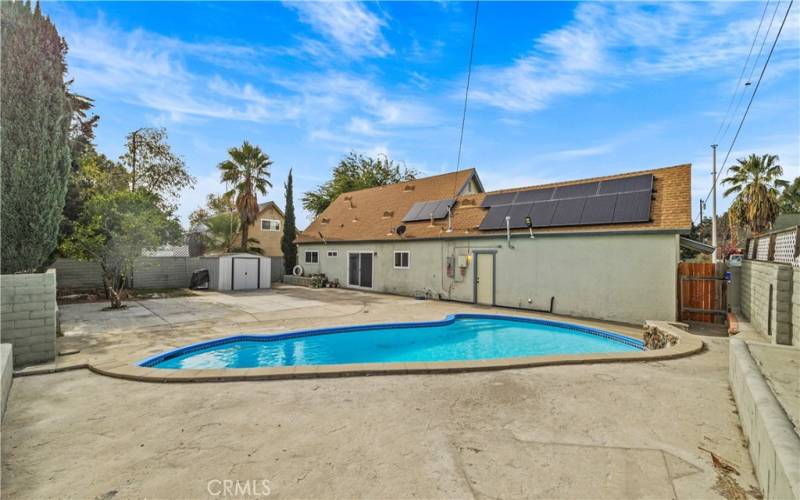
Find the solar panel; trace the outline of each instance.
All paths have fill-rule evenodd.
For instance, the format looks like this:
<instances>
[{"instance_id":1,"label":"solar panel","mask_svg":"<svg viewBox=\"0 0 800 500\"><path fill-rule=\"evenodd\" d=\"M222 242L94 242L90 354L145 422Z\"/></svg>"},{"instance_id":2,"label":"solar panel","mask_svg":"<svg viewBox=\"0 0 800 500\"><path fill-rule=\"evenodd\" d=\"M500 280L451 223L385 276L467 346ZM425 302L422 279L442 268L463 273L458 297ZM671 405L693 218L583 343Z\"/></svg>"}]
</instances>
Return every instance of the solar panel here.
<instances>
[{"instance_id":1,"label":"solar panel","mask_svg":"<svg viewBox=\"0 0 800 500\"><path fill-rule=\"evenodd\" d=\"M651 198L651 191L638 191L636 192L619 194L617 200L614 215L613 222L617 223L642 222L649 221L650 216Z\"/></svg>"},{"instance_id":2,"label":"solar panel","mask_svg":"<svg viewBox=\"0 0 800 500\"><path fill-rule=\"evenodd\" d=\"M513 202L516 192L510 192L508 193L502 193L487 195L484 199L481 206L484 207L490 207L498 205L509 204Z\"/></svg>"},{"instance_id":3,"label":"solar panel","mask_svg":"<svg viewBox=\"0 0 800 500\"><path fill-rule=\"evenodd\" d=\"M597 182L588 182L552 188L529 189L524 191L501 193L486 196L481 207L490 207L479 229L505 229L505 215L510 217L510 227L516 229L525 228L525 217L529 215L535 228L541 228L553 226L565 226L644 222L649 221L654 177L651 173Z\"/></svg>"},{"instance_id":4,"label":"solar panel","mask_svg":"<svg viewBox=\"0 0 800 500\"><path fill-rule=\"evenodd\" d=\"M446 217L448 212L448 208L452 207L455 199L450 199L429 201L425 202L418 202L414 203L409 211L403 218L403 222L409 222L427 220L433 216L434 219L440 219Z\"/></svg>"},{"instance_id":5,"label":"solar panel","mask_svg":"<svg viewBox=\"0 0 800 500\"><path fill-rule=\"evenodd\" d=\"M653 180L653 174L646 174L637 176L603 181L600 184L598 194L608 194L628 192L644 190L652 190Z\"/></svg>"},{"instance_id":6,"label":"solar panel","mask_svg":"<svg viewBox=\"0 0 800 500\"><path fill-rule=\"evenodd\" d=\"M426 202L416 202L412 206L403 218L402 221L407 222L418 220L419 214L421 210L424 206Z\"/></svg>"},{"instance_id":7,"label":"solar panel","mask_svg":"<svg viewBox=\"0 0 800 500\"><path fill-rule=\"evenodd\" d=\"M580 223L581 217L584 207L587 198L585 197L560 200L558 201L556 209L550 224L552 226L576 225Z\"/></svg>"},{"instance_id":8,"label":"solar panel","mask_svg":"<svg viewBox=\"0 0 800 500\"><path fill-rule=\"evenodd\" d=\"M597 194L598 182L593 182L589 183L577 184L574 185L557 187L553 199L559 199L581 197L592 196Z\"/></svg>"},{"instance_id":9,"label":"solar panel","mask_svg":"<svg viewBox=\"0 0 800 500\"><path fill-rule=\"evenodd\" d=\"M528 226L525 223L525 219L529 214L533 207L534 203L529 203L525 204L513 204L506 215L510 216L510 228L524 228Z\"/></svg>"},{"instance_id":10,"label":"solar panel","mask_svg":"<svg viewBox=\"0 0 800 500\"><path fill-rule=\"evenodd\" d=\"M452 206L455 200L453 199L447 199L443 200L439 200L434 207L431 208L430 211L433 215L433 219L440 219L446 217L448 213L448 209ZM426 204L426 209L428 208Z\"/></svg>"},{"instance_id":11,"label":"solar panel","mask_svg":"<svg viewBox=\"0 0 800 500\"><path fill-rule=\"evenodd\" d=\"M534 227L549 227L558 203L557 201L544 201L535 203L530 213Z\"/></svg>"},{"instance_id":12,"label":"solar panel","mask_svg":"<svg viewBox=\"0 0 800 500\"><path fill-rule=\"evenodd\" d=\"M516 197L514 200L514 204L518 204L535 202L549 200L553 194L554 188L547 188L545 189L538 189L518 192Z\"/></svg>"},{"instance_id":13,"label":"solar panel","mask_svg":"<svg viewBox=\"0 0 800 500\"><path fill-rule=\"evenodd\" d=\"M511 207L511 205L500 205L491 207L485 216L479 227L480 230L501 229L506 227L505 218Z\"/></svg>"},{"instance_id":14,"label":"solar panel","mask_svg":"<svg viewBox=\"0 0 800 500\"><path fill-rule=\"evenodd\" d=\"M601 224L613 223L614 213L618 195L614 194L587 197L580 221L580 225Z\"/></svg>"}]
</instances>

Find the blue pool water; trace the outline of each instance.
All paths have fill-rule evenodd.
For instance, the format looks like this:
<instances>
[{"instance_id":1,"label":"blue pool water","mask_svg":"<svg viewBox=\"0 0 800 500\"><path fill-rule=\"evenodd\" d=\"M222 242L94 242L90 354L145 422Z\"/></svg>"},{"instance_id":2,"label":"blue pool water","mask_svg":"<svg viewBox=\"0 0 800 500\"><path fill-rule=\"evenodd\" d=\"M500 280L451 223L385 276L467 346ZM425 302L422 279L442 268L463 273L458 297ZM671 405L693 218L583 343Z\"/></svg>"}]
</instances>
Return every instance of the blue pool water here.
<instances>
[{"instance_id":1,"label":"blue pool water","mask_svg":"<svg viewBox=\"0 0 800 500\"><path fill-rule=\"evenodd\" d=\"M141 366L176 369L241 368L364 363L455 361L567 354L639 351L645 349L641 341L617 334L571 324L524 318L484 315L458 314L437 322L358 326L296 332L269 336L247 335L196 344L158 355L141 362Z\"/></svg>"}]
</instances>

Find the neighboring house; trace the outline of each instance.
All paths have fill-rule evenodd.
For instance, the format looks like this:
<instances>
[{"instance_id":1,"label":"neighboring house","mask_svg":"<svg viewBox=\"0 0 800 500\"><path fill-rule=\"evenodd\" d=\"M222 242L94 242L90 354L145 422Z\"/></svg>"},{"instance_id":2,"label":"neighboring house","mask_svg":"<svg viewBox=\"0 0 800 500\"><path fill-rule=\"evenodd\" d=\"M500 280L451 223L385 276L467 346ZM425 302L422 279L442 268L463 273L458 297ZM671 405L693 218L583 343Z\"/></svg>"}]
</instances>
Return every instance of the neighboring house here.
<instances>
[{"instance_id":1,"label":"neighboring house","mask_svg":"<svg viewBox=\"0 0 800 500\"><path fill-rule=\"evenodd\" d=\"M647 319L676 320L677 273L680 235L688 234L691 227L691 164L618 175L485 193L474 169L341 194L297 239L298 261L306 274L322 273L346 287L412 296L421 294L446 300L540 310L568 315L636 323Z\"/></svg>"},{"instance_id":2,"label":"neighboring house","mask_svg":"<svg viewBox=\"0 0 800 500\"><path fill-rule=\"evenodd\" d=\"M274 257L282 257L281 240L283 232L283 226L285 218L283 211L273 201L259 204L259 212L254 223L249 226L249 233L248 237L257 241L257 245L262 251L263 255ZM241 240L241 232L236 237L237 245Z\"/></svg>"}]
</instances>

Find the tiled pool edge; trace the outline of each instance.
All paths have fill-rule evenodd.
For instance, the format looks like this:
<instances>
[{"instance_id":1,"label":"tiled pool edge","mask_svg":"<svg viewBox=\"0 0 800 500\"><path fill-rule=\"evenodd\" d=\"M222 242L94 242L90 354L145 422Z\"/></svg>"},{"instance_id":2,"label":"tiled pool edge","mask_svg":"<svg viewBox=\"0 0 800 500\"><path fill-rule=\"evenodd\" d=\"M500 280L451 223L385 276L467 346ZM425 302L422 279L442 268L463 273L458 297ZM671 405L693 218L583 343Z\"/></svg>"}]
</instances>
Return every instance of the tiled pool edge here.
<instances>
[{"instance_id":1,"label":"tiled pool edge","mask_svg":"<svg viewBox=\"0 0 800 500\"><path fill-rule=\"evenodd\" d=\"M699 338L684 331L668 322L648 321L645 326L660 328L680 339L677 344L663 349L637 352L580 354L571 355L539 356L466 361L395 363L372 363L340 365L313 365L305 366L194 370L188 369L168 369L147 367L140 364L158 357L154 356L143 361L131 360L108 360L89 364L89 368L93 373L129 380L166 383L171 382L189 383L194 382L212 382L309 378L415 374L452 373L527 368L542 366L618 362L651 361L670 359L691 355L703 350L703 343Z\"/></svg>"}]
</instances>

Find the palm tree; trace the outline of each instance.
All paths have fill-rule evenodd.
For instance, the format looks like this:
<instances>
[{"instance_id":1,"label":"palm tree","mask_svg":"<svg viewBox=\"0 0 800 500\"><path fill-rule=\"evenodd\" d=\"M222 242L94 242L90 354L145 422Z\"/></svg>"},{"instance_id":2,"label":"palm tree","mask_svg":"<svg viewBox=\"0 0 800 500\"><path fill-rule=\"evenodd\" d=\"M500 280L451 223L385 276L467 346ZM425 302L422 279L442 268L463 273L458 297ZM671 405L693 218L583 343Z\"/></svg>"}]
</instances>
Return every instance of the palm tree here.
<instances>
[{"instance_id":1,"label":"palm tree","mask_svg":"<svg viewBox=\"0 0 800 500\"><path fill-rule=\"evenodd\" d=\"M231 183L232 189L225 195L236 196L235 204L242 227L242 248L247 247L249 226L255 221L259 210L257 198L257 192L266 195L268 187L273 187L269 180L270 175L269 168L272 163L268 155L257 146L251 145L248 141L244 141L241 147L228 149L229 159L217 165L222 172L222 182Z\"/></svg>"},{"instance_id":2,"label":"palm tree","mask_svg":"<svg viewBox=\"0 0 800 500\"><path fill-rule=\"evenodd\" d=\"M754 233L762 232L770 228L779 212L779 188L785 188L788 182L779 178L783 175L783 169L778 163L779 159L777 155L766 154L761 156L751 154L747 158L738 160L738 164L729 168L730 175L721 182L732 186L724 192L725 197L736 193L735 203L737 208L734 212L740 224L747 224Z\"/></svg>"},{"instance_id":3,"label":"palm tree","mask_svg":"<svg viewBox=\"0 0 800 500\"><path fill-rule=\"evenodd\" d=\"M234 240L240 229L240 221L233 213L222 213L207 218L203 223L206 229L205 234L209 247L216 249L222 249L226 252L230 252L234 245Z\"/></svg>"}]
</instances>

